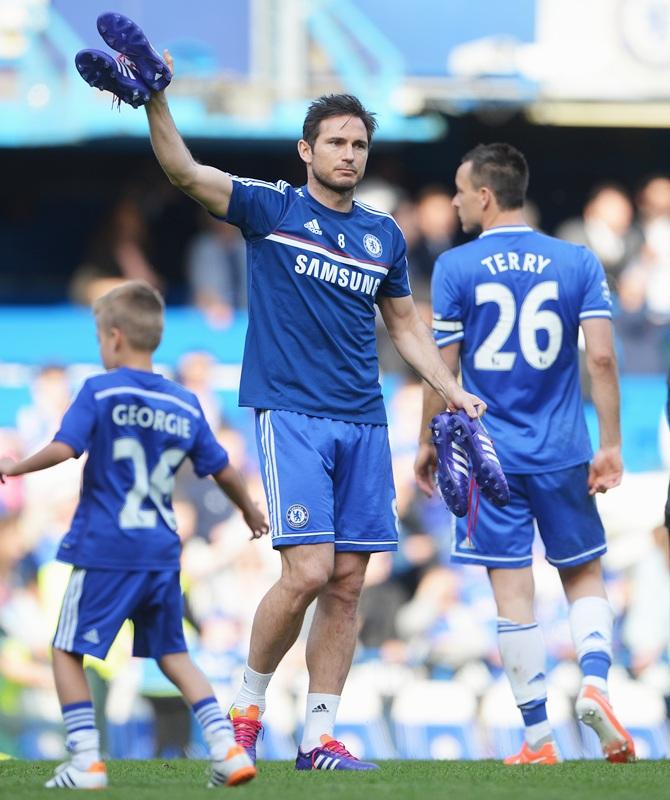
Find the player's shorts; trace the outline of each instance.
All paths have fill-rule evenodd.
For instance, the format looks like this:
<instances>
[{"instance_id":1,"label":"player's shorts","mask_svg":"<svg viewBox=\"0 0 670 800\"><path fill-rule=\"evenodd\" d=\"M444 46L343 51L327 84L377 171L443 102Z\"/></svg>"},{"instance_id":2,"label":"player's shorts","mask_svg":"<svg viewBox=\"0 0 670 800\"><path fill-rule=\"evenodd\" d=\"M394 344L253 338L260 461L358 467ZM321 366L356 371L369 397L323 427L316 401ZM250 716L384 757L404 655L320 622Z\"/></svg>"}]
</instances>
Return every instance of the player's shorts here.
<instances>
[{"instance_id":1,"label":"player's shorts","mask_svg":"<svg viewBox=\"0 0 670 800\"><path fill-rule=\"evenodd\" d=\"M187 651L182 622L183 603L178 571L120 571L96 569L86 569L74 567L65 593L53 646L70 653L87 654L104 659L118 632L127 618L134 622L134 636L133 655L158 659L167 654Z\"/></svg>"},{"instance_id":2,"label":"player's shorts","mask_svg":"<svg viewBox=\"0 0 670 800\"><path fill-rule=\"evenodd\" d=\"M511 497L510 504L500 509L484 499L480 500L477 517L468 539L468 517L456 519L450 557L454 562L478 564L493 568L518 568L531 566L535 521L544 544L547 561L560 569L570 567L593 560L606 552L605 534L593 497L588 494L588 463L558 471L539 474L507 474Z\"/></svg>"},{"instance_id":3,"label":"player's shorts","mask_svg":"<svg viewBox=\"0 0 670 800\"><path fill-rule=\"evenodd\" d=\"M391 459L387 428L383 425L361 424L309 416L299 413L280 410L257 410L256 415L256 433L261 469L267 500L273 547L279 548L292 545L334 543L336 552L362 551L369 552L397 550L398 529Z\"/></svg>"}]
</instances>

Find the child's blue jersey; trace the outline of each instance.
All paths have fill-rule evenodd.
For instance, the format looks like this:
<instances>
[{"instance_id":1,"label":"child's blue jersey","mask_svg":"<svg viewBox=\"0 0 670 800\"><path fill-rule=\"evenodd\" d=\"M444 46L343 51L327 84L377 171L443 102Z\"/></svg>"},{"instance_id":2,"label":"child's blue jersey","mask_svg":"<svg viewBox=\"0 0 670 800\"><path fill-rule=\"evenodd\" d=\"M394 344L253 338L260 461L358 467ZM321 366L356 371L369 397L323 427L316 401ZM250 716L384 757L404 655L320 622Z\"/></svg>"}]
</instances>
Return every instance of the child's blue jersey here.
<instances>
[{"instance_id":1,"label":"child's blue jersey","mask_svg":"<svg viewBox=\"0 0 670 800\"><path fill-rule=\"evenodd\" d=\"M180 546L172 504L172 493L176 471L187 456L191 458L196 474L202 477L219 472L228 464L228 455L216 440L193 393L157 374L125 367L87 379L63 419L61 427L53 439L73 447L77 456L88 450L80 499L70 530L60 544L57 559L85 568L136 570L179 570Z\"/></svg>"},{"instance_id":2,"label":"child's blue jersey","mask_svg":"<svg viewBox=\"0 0 670 800\"><path fill-rule=\"evenodd\" d=\"M578 361L578 333L581 320L594 317L611 318L611 303L603 268L591 251L537 232L524 225L488 229L476 240L441 254L436 263L432 281L434 338L440 348L459 341L464 388L484 398L489 408L484 420L505 470L512 473L530 473L567 468L590 460L592 453L582 406Z\"/></svg>"},{"instance_id":3,"label":"child's blue jersey","mask_svg":"<svg viewBox=\"0 0 670 800\"><path fill-rule=\"evenodd\" d=\"M286 410L351 422L387 424L379 382L375 332L375 300L381 296L402 297L410 294L404 237L392 217L355 201L350 212L337 212L317 202L304 187L295 189L282 181L276 184L236 177L226 220L240 228L247 241L249 317L240 389L240 405L264 409Z\"/></svg>"}]
</instances>

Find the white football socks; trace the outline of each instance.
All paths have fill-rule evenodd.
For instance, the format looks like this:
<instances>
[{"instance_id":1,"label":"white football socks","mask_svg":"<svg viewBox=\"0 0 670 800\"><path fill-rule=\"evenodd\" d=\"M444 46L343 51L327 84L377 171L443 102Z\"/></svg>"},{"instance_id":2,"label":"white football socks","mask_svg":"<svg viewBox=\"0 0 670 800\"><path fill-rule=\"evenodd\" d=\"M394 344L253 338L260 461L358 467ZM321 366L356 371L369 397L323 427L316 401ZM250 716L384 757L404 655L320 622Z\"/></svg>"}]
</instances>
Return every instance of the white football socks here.
<instances>
[{"instance_id":1,"label":"white football socks","mask_svg":"<svg viewBox=\"0 0 670 800\"><path fill-rule=\"evenodd\" d=\"M607 675L612 656L612 644L613 612L608 601L602 597L591 596L579 598L570 606L569 620L572 637L579 663L583 673L582 686L591 685L607 696L608 691Z\"/></svg>"},{"instance_id":2,"label":"white football socks","mask_svg":"<svg viewBox=\"0 0 670 800\"><path fill-rule=\"evenodd\" d=\"M306 719L300 748L304 754L321 745L320 737L325 734L333 736L335 720L341 697L337 695L318 693L308 693L306 704Z\"/></svg>"},{"instance_id":3,"label":"white football socks","mask_svg":"<svg viewBox=\"0 0 670 800\"><path fill-rule=\"evenodd\" d=\"M77 731L67 736L66 745L71 754L71 760L74 766L83 771L87 770L91 765L101 760L99 748L99 733L97 729L86 729Z\"/></svg>"},{"instance_id":4,"label":"white football socks","mask_svg":"<svg viewBox=\"0 0 670 800\"><path fill-rule=\"evenodd\" d=\"M510 683L515 700L524 718L526 740L531 748L536 749L553 738L546 712L545 648L542 634L537 623L522 624L503 618L498 618L498 633L499 645L503 666Z\"/></svg>"},{"instance_id":5,"label":"white football socks","mask_svg":"<svg viewBox=\"0 0 670 800\"><path fill-rule=\"evenodd\" d=\"M265 698L265 694L270 681L274 673L263 674L255 671L247 664L244 671L242 685L232 705L236 708L245 709L252 704L258 707L260 715L264 713L266 705Z\"/></svg>"}]
</instances>

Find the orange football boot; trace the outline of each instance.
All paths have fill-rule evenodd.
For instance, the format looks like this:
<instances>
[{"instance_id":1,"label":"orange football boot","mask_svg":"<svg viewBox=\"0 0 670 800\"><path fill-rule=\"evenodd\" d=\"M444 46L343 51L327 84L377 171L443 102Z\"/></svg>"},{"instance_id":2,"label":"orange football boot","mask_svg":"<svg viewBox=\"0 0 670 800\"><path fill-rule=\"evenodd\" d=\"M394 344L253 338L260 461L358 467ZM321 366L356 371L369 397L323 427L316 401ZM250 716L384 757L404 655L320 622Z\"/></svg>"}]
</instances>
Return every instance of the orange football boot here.
<instances>
[{"instance_id":1,"label":"orange football boot","mask_svg":"<svg viewBox=\"0 0 670 800\"><path fill-rule=\"evenodd\" d=\"M506 765L541 764L551 765L559 763L560 759L554 742L550 741L541 746L538 750L531 749L528 743L524 742L522 749L518 754L505 758L503 762Z\"/></svg>"},{"instance_id":2,"label":"orange football boot","mask_svg":"<svg viewBox=\"0 0 670 800\"><path fill-rule=\"evenodd\" d=\"M631 736L618 721L611 706L605 696L592 685L586 685L581 690L575 706L578 719L593 729L599 737L604 755L611 763L622 763L631 762L636 759L634 743Z\"/></svg>"}]
</instances>

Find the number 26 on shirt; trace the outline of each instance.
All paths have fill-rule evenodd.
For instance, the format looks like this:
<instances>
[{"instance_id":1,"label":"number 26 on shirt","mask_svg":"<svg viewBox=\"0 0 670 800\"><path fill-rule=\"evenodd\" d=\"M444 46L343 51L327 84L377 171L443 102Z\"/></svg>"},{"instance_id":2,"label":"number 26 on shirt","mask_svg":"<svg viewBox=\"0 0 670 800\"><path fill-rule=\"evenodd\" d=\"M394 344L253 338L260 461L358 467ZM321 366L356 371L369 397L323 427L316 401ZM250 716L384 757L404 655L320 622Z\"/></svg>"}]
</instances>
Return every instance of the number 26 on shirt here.
<instances>
[{"instance_id":1,"label":"number 26 on shirt","mask_svg":"<svg viewBox=\"0 0 670 800\"><path fill-rule=\"evenodd\" d=\"M511 371L518 354L504 349L517 321L520 354L531 367L540 370L546 370L554 363L560 351L563 335L563 325L560 317L555 311L540 308L543 302L558 299L558 283L554 281L545 281L534 286L522 301L518 310L513 292L505 284L491 282L476 285L475 300L477 306L489 303L497 304L499 311L498 321L474 354L474 367L479 370L500 371ZM543 350L538 346L537 332L543 330L547 333L546 346Z\"/></svg>"}]
</instances>

